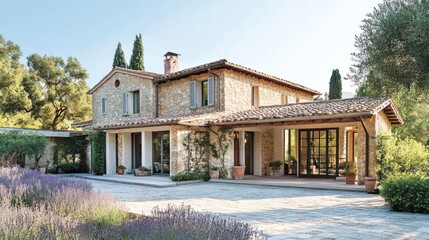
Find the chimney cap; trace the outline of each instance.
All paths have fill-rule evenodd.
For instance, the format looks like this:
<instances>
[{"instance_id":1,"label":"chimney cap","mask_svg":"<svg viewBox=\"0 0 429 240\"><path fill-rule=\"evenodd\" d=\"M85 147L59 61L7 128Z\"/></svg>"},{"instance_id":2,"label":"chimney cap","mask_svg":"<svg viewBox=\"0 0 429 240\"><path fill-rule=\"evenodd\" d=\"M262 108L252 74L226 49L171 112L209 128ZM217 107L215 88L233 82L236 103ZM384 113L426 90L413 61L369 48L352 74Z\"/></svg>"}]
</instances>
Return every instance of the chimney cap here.
<instances>
[{"instance_id":1,"label":"chimney cap","mask_svg":"<svg viewBox=\"0 0 429 240\"><path fill-rule=\"evenodd\" d=\"M168 51L170 52L165 53L164 56L164 57L169 56L180 56L180 54L172 52Z\"/></svg>"}]
</instances>

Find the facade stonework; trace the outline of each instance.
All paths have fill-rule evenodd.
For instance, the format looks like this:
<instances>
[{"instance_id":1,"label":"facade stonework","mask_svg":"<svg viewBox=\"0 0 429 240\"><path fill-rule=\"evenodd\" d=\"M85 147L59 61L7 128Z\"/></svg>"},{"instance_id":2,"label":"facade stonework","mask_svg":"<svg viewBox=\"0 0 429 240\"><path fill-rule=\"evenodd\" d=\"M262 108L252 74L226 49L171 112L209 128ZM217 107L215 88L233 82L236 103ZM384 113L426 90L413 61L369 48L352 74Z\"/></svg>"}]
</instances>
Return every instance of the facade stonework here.
<instances>
[{"instance_id":1,"label":"facade stonework","mask_svg":"<svg viewBox=\"0 0 429 240\"><path fill-rule=\"evenodd\" d=\"M93 123L96 124L101 124L114 123L133 120L139 118L152 118L154 115L154 89L152 80L142 77L134 76L122 73L116 73L93 93L92 107ZM133 91L139 91L140 95L140 113L133 114L132 103L132 99L131 92ZM123 114L123 105L122 101L123 97L123 93L128 93L128 106L129 114ZM106 113L102 113L102 99L106 97ZM119 80L119 86L115 87L115 81Z\"/></svg>"},{"instance_id":2,"label":"facade stonework","mask_svg":"<svg viewBox=\"0 0 429 240\"><path fill-rule=\"evenodd\" d=\"M261 154L262 168L263 170L262 175L268 175L270 174L269 169L269 163L274 160L274 129L270 128L272 129L266 129L262 132L261 143Z\"/></svg>"}]
</instances>

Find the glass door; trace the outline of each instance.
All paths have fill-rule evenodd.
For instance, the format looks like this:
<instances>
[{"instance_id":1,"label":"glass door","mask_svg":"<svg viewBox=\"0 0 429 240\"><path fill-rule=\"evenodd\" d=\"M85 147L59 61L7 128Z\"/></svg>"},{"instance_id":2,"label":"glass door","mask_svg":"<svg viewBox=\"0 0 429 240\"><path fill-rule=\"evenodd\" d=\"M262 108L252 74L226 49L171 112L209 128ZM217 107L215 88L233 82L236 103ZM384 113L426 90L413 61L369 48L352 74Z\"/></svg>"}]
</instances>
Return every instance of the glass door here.
<instances>
[{"instance_id":1,"label":"glass door","mask_svg":"<svg viewBox=\"0 0 429 240\"><path fill-rule=\"evenodd\" d=\"M245 174L248 175L253 175L254 173L254 133L252 132L245 132L245 166L246 166L245 170Z\"/></svg>"},{"instance_id":2,"label":"glass door","mask_svg":"<svg viewBox=\"0 0 429 240\"><path fill-rule=\"evenodd\" d=\"M299 161L300 175L315 176L337 176L338 174L338 134L338 129L314 129L310 130L300 130L299 133Z\"/></svg>"},{"instance_id":3,"label":"glass door","mask_svg":"<svg viewBox=\"0 0 429 240\"><path fill-rule=\"evenodd\" d=\"M168 130L167 132L153 132L152 140L153 142L153 173L156 174L169 174L170 172L170 138Z\"/></svg>"}]
</instances>

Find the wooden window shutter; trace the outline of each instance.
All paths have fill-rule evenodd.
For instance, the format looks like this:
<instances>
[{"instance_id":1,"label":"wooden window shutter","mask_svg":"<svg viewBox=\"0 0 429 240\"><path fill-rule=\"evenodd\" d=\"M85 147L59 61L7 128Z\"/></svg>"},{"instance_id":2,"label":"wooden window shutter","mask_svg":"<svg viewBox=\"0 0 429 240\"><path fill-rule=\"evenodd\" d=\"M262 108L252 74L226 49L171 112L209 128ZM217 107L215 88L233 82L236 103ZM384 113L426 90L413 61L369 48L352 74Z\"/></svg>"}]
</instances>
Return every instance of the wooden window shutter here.
<instances>
[{"instance_id":1,"label":"wooden window shutter","mask_svg":"<svg viewBox=\"0 0 429 240\"><path fill-rule=\"evenodd\" d=\"M214 88L215 78L213 77L209 77L208 80L208 104L209 106L214 105L214 97L215 93Z\"/></svg>"},{"instance_id":2,"label":"wooden window shutter","mask_svg":"<svg viewBox=\"0 0 429 240\"><path fill-rule=\"evenodd\" d=\"M125 114L128 114L128 93L123 93L122 100L122 104L123 112L121 113Z\"/></svg>"},{"instance_id":3,"label":"wooden window shutter","mask_svg":"<svg viewBox=\"0 0 429 240\"><path fill-rule=\"evenodd\" d=\"M196 107L196 81L190 81L190 86L189 84L190 90L189 88L190 96L189 95L190 102L190 107Z\"/></svg>"}]
</instances>

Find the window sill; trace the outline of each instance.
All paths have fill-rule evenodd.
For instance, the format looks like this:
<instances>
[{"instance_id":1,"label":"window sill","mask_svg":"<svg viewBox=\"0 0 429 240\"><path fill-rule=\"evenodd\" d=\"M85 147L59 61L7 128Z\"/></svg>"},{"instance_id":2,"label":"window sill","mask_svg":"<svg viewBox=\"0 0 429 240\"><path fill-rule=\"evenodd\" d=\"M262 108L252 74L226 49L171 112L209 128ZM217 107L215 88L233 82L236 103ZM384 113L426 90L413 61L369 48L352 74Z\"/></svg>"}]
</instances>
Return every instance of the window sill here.
<instances>
[{"instance_id":1,"label":"window sill","mask_svg":"<svg viewBox=\"0 0 429 240\"><path fill-rule=\"evenodd\" d=\"M206 109L214 108L214 105L207 105L209 106L204 106L190 107L191 110L195 110Z\"/></svg>"}]
</instances>

